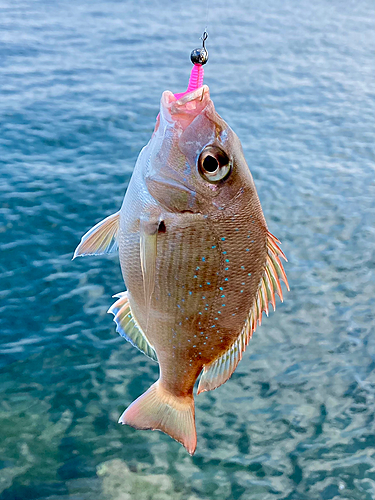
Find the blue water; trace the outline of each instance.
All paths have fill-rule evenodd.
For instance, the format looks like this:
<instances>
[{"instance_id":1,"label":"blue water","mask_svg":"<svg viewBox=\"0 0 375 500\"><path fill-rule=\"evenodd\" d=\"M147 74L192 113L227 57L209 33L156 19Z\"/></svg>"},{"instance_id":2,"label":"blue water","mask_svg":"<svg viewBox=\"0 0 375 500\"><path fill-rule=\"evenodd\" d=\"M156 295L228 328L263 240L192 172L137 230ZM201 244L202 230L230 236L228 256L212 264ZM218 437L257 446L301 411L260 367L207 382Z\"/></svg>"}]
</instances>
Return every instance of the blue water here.
<instances>
[{"instance_id":1,"label":"blue water","mask_svg":"<svg viewBox=\"0 0 375 500\"><path fill-rule=\"evenodd\" d=\"M374 297L374 247L375 205L374 173L375 103L375 11L373 1L294 0L258 2L217 0L177 2L93 0L1 0L0 11L0 500L199 500L371 500L375 498L374 417L375 394ZM290 263L285 265L291 287L284 303L258 328L236 372L224 386L196 398L198 447L194 458L165 434L119 426L116 419L126 406L157 379L157 367L116 334L112 317L106 313L114 294L124 290L117 256L70 260L81 235L101 219L119 209L138 153L152 133L161 94L167 88L177 93L185 90L190 69L189 56L207 22L209 32L206 80L217 110L238 134L257 187L269 228L282 242Z\"/></svg>"}]
</instances>

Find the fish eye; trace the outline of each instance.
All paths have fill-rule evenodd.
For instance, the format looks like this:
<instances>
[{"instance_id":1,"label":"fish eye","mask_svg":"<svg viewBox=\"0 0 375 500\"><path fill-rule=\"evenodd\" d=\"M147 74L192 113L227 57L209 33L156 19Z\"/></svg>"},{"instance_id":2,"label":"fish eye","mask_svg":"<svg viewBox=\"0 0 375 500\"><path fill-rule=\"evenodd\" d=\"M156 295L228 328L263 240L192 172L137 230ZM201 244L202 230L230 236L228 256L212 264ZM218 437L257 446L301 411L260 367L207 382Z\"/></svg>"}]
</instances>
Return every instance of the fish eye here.
<instances>
[{"instance_id":1,"label":"fish eye","mask_svg":"<svg viewBox=\"0 0 375 500\"><path fill-rule=\"evenodd\" d=\"M207 146L201 153L198 160L198 168L201 176L207 181L212 183L216 183L225 179L229 174L231 170L231 162L227 155L223 150L218 147L214 146Z\"/></svg>"}]
</instances>

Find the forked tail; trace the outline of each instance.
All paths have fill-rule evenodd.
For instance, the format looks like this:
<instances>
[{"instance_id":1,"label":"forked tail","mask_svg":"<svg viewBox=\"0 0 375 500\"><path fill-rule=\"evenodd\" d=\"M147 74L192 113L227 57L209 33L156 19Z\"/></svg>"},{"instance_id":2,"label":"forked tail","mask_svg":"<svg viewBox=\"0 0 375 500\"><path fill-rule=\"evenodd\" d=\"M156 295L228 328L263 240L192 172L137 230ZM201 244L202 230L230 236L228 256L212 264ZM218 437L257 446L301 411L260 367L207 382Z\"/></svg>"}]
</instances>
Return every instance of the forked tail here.
<instances>
[{"instance_id":1,"label":"forked tail","mask_svg":"<svg viewBox=\"0 0 375 500\"><path fill-rule=\"evenodd\" d=\"M194 400L192 396L178 397L166 390L159 380L129 406L119 419L119 423L126 424L138 429L143 429L160 430L169 435L184 446L192 456L195 452L197 441L195 425Z\"/></svg>"}]
</instances>

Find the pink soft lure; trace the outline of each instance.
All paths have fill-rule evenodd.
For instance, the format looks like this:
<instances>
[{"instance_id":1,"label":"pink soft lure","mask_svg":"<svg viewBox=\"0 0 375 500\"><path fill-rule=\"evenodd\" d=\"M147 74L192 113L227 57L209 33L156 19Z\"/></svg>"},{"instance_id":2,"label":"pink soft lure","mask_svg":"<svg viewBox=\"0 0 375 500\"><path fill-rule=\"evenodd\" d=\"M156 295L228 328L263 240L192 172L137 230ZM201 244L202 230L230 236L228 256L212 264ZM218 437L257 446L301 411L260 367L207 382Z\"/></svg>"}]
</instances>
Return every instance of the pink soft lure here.
<instances>
[{"instance_id":1,"label":"pink soft lure","mask_svg":"<svg viewBox=\"0 0 375 500\"><path fill-rule=\"evenodd\" d=\"M188 86L186 91L182 93L178 93L174 94L175 98L178 100L187 94L201 87L202 87L203 83L204 75L204 69L202 65L200 64L194 64L194 65L191 71L189 82Z\"/></svg>"}]
</instances>

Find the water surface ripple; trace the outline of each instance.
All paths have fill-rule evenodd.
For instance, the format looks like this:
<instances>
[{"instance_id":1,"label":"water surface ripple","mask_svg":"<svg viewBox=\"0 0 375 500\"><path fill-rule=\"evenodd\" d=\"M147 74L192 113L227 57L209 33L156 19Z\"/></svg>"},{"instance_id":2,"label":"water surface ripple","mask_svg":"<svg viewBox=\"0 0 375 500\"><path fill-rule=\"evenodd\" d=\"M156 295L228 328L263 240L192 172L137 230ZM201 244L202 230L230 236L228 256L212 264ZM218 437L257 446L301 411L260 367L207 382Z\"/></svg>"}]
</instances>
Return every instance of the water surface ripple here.
<instances>
[{"instance_id":1,"label":"water surface ripple","mask_svg":"<svg viewBox=\"0 0 375 500\"><path fill-rule=\"evenodd\" d=\"M81 235L98 221L119 209L138 153L151 136L162 90L184 91L190 70L189 53L198 43L205 24L205 5L195 0L165 4L150 0L76 0L1 0L0 13L0 500L164 500L199 500L372 500L375 496L374 459L374 206L375 58L374 7L371 1L299 0L248 2L207 1L210 60L205 75L218 111L239 135L271 230L281 240L289 261L286 268L292 290L257 330L237 370L225 386L197 398L198 449L193 459L168 436L119 426L116 419L126 406L157 379L157 366L120 338L107 311L114 294L124 290L117 256L70 260Z\"/></svg>"}]
</instances>

